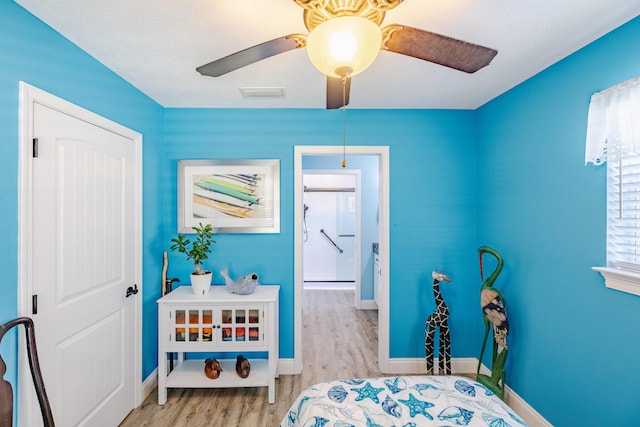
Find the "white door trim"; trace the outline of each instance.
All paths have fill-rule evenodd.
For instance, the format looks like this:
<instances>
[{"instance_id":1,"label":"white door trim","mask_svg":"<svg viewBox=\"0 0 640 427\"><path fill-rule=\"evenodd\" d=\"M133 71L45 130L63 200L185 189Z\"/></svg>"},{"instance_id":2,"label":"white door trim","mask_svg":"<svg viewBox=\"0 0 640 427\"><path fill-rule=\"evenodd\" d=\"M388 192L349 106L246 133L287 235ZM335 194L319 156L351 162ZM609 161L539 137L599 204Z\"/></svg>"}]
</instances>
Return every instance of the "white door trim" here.
<instances>
[{"instance_id":1,"label":"white door trim","mask_svg":"<svg viewBox=\"0 0 640 427\"><path fill-rule=\"evenodd\" d=\"M379 186L380 190L379 249L382 264L381 289L380 297L382 302L378 309L378 364L383 373L389 372L389 247L390 240L389 203L389 146L348 146L344 148L340 146L294 146L294 153L294 370L294 374L302 373L302 298L304 282L302 249L303 245L303 182L302 157L306 155L330 155L343 154L343 150L348 155L379 155Z\"/></svg>"},{"instance_id":2,"label":"white door trim","mask_svg":"<svg viewBox=\"0 0 640 427\"><path fill-rule=\"evenodd\" d=\"M140 291L135 300L133 333L135 334L134 357L134 376L135 399L134 408L143 402L142 386L142 291L143 287L142 278L142 135L125 127L26 83L20 81L19 121L18 244L18 316L32 316L31 298L33 286L30 275L29 261L32 257L31 250L33 213L29 201L33 193L32 171L30 159L33 155L33 104L38 103L63 112L79 119L123 136L134 141L135 147L135 254L135 281ZM18 361L18 396L20 425L33 425L31 410L34 394L26 353L23 334L20 334Z\"/></svg>"}]
</instances>

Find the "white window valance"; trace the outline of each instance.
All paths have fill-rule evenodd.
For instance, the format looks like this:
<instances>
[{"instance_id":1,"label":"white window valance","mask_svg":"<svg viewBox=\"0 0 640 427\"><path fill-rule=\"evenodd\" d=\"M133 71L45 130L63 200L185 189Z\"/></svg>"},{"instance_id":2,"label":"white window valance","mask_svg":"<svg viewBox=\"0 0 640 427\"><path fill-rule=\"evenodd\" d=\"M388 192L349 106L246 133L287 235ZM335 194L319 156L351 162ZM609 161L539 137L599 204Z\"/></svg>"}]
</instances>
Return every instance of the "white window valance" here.
<instances>
[{"instance_id":1,"label":"white window valance","mask_svg":"<svg viewBox=\"0 0 640 427\"><path fill-rule=\"evenodd\" d=\"M599 165L608 160L618 160L629 155L640 154L640 76L621 83L592 95L589 108L585 155L585 164L590 162Z\"/></svg>"}]
</instances>

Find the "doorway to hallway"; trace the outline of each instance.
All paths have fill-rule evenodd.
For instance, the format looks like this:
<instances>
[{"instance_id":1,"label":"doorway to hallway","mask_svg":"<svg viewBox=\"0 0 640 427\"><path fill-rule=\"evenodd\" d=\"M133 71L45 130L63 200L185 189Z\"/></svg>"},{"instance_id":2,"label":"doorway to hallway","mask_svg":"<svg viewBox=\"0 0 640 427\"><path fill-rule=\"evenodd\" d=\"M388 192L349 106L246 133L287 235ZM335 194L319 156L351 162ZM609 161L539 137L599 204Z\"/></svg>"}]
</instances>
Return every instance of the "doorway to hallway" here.
<instances>
[{"instance_id":1,"label":"doorway to hallway","mask_svg":"<svg viewBox=\"0 0 640 427\"><path fill-rule=\"evenodd\" d=\"M303 322L302 305L304 286L304 190L303 175L310 169L309 162L319 161L332 156L336 158L346 152L348 165L353 166L353 162L349 160L361 157L372 157L375 161L375 178L377 185L375 206L367 208L375 219L375 237L367 242L363 240L360 246L362 251L360 271L361 275L369 274L368 280L373 281L373 266L372 243L377 243L381 259L380 292L378 311L378 365L383 372L388 371L389 355L389 295L388 282L389 208L389 169L388 146L367 146L351 147L331 146L296 146L294 158L294 273L295 281L294 296L294 372L302 372L302 326ZM373 285L371 284L364 297L373 305ZM362 260L367 257L371 258L370 270ZM361 211L363 215L367 210L363 199ZM362 178L362 193L364 193L365 178L363 173ZM335 163L335 170L339 170L341 159ZM324 165L315 167L324 170L331 168Z\"/></svg>"}]
</instances>

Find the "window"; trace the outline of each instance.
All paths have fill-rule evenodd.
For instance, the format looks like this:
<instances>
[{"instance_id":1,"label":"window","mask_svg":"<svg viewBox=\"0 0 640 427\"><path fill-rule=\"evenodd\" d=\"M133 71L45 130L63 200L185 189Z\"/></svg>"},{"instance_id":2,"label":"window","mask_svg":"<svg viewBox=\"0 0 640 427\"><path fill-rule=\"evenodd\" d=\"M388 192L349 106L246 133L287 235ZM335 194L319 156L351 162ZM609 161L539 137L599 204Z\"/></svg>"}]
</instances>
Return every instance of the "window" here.
<instances>
[{"instance_id":1,"label":"window","mask_svg":"<svg viewBox=\"0 0 640 427\"><path fill-rule=\"evenodd\" d=\"M640 154L626 157L616 162L609 162L607 166L607 266L629 271L640 273Z\"/></svg>"},{"instance_id":2,"label":"window","mask_svg":"<svg viewBox=\"0 0 640 427\"><path fill-rule=\"evenodd\" d=\"M585 160L598 165L607 162L607 236L606 267L592 267L603 275L607 287L640 295L640 77L622 83L592 96L589 111Z\"/></svg>"}]
</instances>

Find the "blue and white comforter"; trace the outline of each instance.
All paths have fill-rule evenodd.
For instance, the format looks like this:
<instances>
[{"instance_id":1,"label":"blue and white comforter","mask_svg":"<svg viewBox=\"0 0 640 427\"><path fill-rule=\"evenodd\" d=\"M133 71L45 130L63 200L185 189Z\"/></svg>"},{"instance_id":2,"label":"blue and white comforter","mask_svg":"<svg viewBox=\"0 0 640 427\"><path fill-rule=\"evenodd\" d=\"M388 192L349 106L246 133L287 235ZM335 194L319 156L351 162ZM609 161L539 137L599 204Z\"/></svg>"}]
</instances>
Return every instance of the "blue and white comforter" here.
<instances>
[{"instance_id":1,"label":"blue and white comforter","mask_svg":"<svg viewBox=\"0 0 640 427\"><path fill-rule=\"evenodd\" d=\"M282 421L279 427L345 427L354 426L381 427L446 426L520 427L527 425L504 402L480 384L466 377L450 376L402 376L398 377L341 380L317 384L308 388L300 394Z\"/></svg>"}]
</instances>

